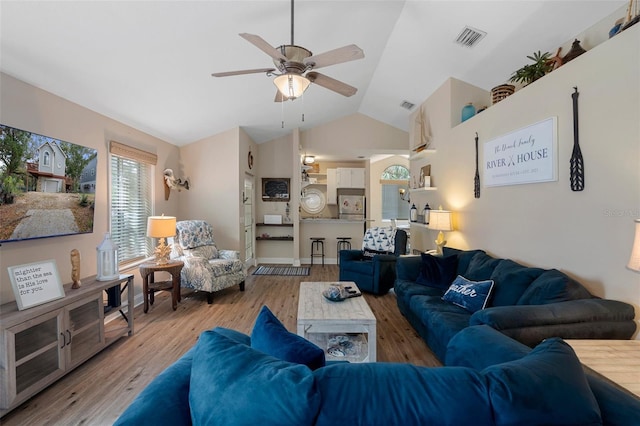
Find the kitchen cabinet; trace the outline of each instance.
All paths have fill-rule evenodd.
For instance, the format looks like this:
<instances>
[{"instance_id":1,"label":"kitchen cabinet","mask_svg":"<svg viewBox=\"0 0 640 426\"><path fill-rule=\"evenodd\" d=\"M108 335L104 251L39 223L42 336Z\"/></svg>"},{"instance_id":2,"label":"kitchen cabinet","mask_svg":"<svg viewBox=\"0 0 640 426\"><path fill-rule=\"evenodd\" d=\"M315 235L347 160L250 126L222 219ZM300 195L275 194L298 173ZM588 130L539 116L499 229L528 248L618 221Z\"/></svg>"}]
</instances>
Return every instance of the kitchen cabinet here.
<instances>
[{"instance_id":1,"label":"kitchen cabinet","mask_svg":"<svg viewBox=\"0 0 640 426\"><path fill-rule=\"evenodd\" d=\"M78 289L71 289L71 284L65 285L65 297L21 311L17 311L17 304L13 302L0 306L0 415L3 415L69 372L102 350L125 334L133 335L133 275L121 275L118 279L107 281L97 281L94 277L82 280L82 286ZM120 311L125 321L117 318L105 325L104 290L116 287L119 292L122 282L129 291L127 313ZM115 309L123 309L116 305Z\"/></svg>"},{"instance_id":2,"label":"kitchen cabinet","mask_svg":"<svg viewBox=\"0 0 640 426\"><path fill-rule=\"evenodd\" d=\"M326 201L328 205L337 205L337 169L327 169L327 177L326 184L327 182L326 195Z\"/></svg>"},{"instance_id":3,"label":"kitchen cabinet","mask_svg":"<svg viewBox=\"0 0 640 426\"><path fill-rule=\"evenodd\" d=\"M337 184L337 188L352 188L365 189L365 168L337 168L336 176Z\"/></svg>"}]
</instances>

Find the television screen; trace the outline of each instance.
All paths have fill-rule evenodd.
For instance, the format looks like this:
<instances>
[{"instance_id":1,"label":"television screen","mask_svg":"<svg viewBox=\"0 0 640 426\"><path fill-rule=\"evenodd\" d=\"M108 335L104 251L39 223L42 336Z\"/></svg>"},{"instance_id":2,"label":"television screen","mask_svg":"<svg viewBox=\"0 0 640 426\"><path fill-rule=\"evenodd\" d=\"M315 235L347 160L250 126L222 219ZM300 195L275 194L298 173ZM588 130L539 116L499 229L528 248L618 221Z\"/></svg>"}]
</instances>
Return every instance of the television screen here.
<instances>
[{"instance_id":1,"label":"television screen","mask_svg":"<svg viewBox=\"0 0 640 426\"><path fill-rule=\"evenodd\" d=\"M97 150L83 146L0 124L0 243L6 242L93 232L95 191L96 183Z\"/></svg>"}]
</instances>

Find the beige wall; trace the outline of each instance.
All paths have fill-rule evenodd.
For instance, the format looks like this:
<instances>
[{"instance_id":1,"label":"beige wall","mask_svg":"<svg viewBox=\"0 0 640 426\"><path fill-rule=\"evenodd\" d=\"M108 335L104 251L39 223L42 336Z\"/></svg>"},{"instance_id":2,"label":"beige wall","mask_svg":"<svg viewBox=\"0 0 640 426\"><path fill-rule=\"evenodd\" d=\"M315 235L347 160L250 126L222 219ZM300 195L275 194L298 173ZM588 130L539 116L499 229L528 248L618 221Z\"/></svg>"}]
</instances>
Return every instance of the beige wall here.
<instances>
[{"instance_id":1,"label":"beige wall","mask_svg":"<svg viewBox=\"0 0 640 426\"><path fill-rule=\"evenodd\" d=\"M244 175L240 171L240 129L236 127L220 134L208 137L188 145L180 147L180 156L186 175L190 177L190 190L181 193L178 220L200 219L209 222L214 229L214 236L217 246L222 249L239 250L244 246L244 240L240 238L240 220L242 213L240 209L241 197L243 186L239 177ZM242 160L246 165L246 153ZM249 152L244 148L242 152Z\"/></svg>"},{"instance_id":2,"label":"beige wall","mask_svg":"<svg viewBox=\"0 0 640 426\"><path fill-rule=\"evenodd\" d=\"M6 267L51 259L55 260L63 284L71 281L70 251L75 248L81 252L81 277L96 274L96 247L102 240L105 232L109 231L108 216L109 203L108 192L108 142L113 140L158 154L158 163L154 171L154 212L158 214L175 215L178 211L178 197L173 193L168 201L164 200L162 173L165 167L172 168L176 171L181 171L177 147L47 92L34 87L4 74L0 74L0 123L92 148L98 150L97 185L93 233L87 234L5 243L0 247L0 304L15 300ZM136 271L136 285L140 285L140 278Z\"/></svg>"},{"instance_id":3,"label":"beige wall","mask_svg":"<svg viewBox=\"0 0 640 426\"><path fill-rule=\"evenodd\" d=\"M411 163L413 172L424 163L431 162L437 191L418 195L433 206L442 203L443 207L454 211L455 231L447 233L448 245L461 248L481 248L498 257L508 257L525 264L562 270L586 285L597 296L625 301L635 306L637 319L640 315L640 275L625 268L630 255L635 219L640 216L640 29L635 26L596 47L550 74L465 122L452 128L442 121L442 105L452 104L457 111L467 84L451 79L423 104L434 126L434 147L437 151L427 159ZM482 143L553 116L557 117L558 163L558 180L554 182L486 188L482 186L480 199L473 198L474 158L474 136L477 131L480 137L480 159L482 163ZM569 164L573 143L572 91L575 85L579 90L579 135L585 166L586 182L584 192L572 192L569 185ZM434 248L435 232L412 227L412 247L426 249Z\"/></svg>"}]
</instances>

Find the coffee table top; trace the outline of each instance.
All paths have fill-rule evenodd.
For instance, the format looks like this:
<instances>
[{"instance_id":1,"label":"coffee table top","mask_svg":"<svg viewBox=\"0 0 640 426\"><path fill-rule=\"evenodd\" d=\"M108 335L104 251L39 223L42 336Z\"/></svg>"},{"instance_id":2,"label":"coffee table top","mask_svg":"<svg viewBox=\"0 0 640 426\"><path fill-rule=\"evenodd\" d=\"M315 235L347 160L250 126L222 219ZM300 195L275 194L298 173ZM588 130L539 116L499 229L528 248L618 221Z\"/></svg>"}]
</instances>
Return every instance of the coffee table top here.
<instances>
[{"instance_id":1,"label":"coffee table top","mask_svg":"<svg viewBox=\"0 0 640 426\"><path fill-rule=\"evenodd\" d=\"M316 323L324 321L340 322L343 321L375 324L376 319L363 296L350 298L337 302L328 301L321 292L330 286L350 286L355 290L360 291L354 282L301 282L300 287L298 310L298 323L312 322Z\"/></svg>"}]
</instances>

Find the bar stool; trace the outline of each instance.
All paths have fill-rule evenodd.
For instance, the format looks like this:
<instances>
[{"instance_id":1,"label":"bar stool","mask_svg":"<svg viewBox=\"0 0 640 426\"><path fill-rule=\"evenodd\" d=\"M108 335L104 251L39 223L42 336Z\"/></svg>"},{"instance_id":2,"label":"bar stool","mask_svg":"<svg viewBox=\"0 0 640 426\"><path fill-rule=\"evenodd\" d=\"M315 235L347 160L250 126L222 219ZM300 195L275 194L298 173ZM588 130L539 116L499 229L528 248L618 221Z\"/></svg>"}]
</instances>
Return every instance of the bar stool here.
<instances>
[{"instance_id":1,"label":"bar stool","mask_svg":"<svg viewBox=\"0 0 640 426\"><path fill-rule=\"evenodd\" d=\"M336 237L338 241L337 244L337 254L338 266L340 262L340 251L343 250L350 250L351 248L351 242L350 244L351 237Z\"/></svg>"},{"instance_id":2,"label":"bar stool","mask_svg":"<svg viewBox=\"0 0 640 426\"><path fill-rule=\"evenodd\" d=\"M325 237L311 237L312 242L311 245L311 266L313 266L313 261L314 257L322 257L322 266L324 266L324 260L325 254L324 247L324 243Z\"/></svg>"}]
</instances>

